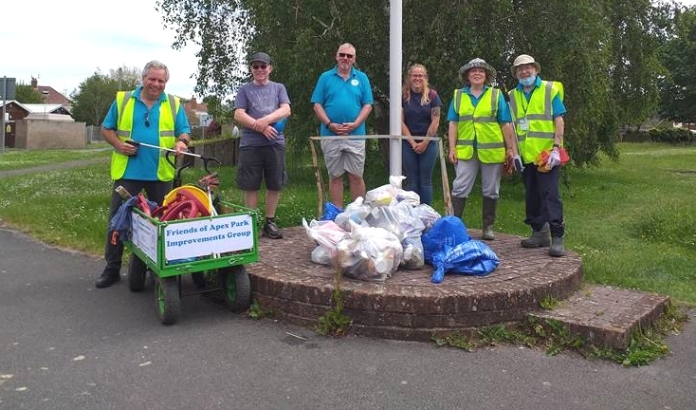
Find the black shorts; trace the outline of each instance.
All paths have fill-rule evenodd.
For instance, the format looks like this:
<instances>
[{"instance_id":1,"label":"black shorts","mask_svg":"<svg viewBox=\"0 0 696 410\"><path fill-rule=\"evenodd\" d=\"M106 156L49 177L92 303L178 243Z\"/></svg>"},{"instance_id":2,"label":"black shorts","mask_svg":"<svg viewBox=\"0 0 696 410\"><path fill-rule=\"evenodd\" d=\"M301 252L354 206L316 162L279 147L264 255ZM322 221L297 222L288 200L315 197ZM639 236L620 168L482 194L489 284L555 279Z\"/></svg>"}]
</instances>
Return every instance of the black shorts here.
<instances>
[{"instance_id":1,"label":"black shorts","mask_svg":"<svg viewBox=\"0 0 696 410\"><path fill-rule=\"evenodd\" d=\"M285 166L285 147L280 145L275 144L264 146L249 146L241 147L239 153L237 176L237 188L243 191L259 191L263 178L267 189L273 191L280 191L285 187L287 180L287 176Z\"/></svg>"}]
</instances>

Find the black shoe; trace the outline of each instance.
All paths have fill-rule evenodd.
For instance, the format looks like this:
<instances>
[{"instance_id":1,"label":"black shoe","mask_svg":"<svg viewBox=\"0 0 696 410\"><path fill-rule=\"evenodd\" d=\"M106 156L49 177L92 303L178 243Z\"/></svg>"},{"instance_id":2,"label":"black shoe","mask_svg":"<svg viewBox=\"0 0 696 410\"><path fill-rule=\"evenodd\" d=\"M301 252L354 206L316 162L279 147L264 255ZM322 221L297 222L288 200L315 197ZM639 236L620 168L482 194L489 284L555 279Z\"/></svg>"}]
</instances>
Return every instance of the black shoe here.
<instances>
[{"instance_id":1,"label":"black shoe","mask_svg":"<svg viewBox=\"0 0 696 410\"><path fill-rule=\"evenodd\" d=\"M276 222L272 222L268 221L263 225L262 235L272 239L282 239L283 237L282 233L275 223Z\"/></svg>"},{"instance_id":2,"label":"black shoe","mask_svg":"<svg viewBox=\"0 0 696 410\"><path fill-rule=\"evenodd\" d=\"M105 270L97 280L96 279L95 286L97 288L106 288L111 286L121 280L119 271L113 272L114 271Z\"/></svg>"}]
</instances>

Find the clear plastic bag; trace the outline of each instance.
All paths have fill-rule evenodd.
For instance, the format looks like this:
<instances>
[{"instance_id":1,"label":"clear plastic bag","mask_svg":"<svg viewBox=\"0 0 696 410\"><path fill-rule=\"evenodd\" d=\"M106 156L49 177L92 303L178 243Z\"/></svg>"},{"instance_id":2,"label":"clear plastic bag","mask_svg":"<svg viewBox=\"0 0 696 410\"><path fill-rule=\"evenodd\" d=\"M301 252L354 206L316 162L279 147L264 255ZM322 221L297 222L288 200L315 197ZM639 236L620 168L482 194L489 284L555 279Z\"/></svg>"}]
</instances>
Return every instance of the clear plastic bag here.
<instances>
[{"instance_id":1,"label":"clear plastic bag","mask_svg":"<svg viewBox=\"0 0 696 410\"><path fill-rule=\"evenodd\" d=\"M385 281L398 267L402 257L403 249L397 237L383 228L366 227L351 223L352 229L349 238L343 240L336 245L335 264L342 272L345 277L367 281Z\"/></svg>"},{"instance_id":2,"label":"clear plastic bag","mask_svg":"<svg viewBox=\"0 0 696 410\"><path fill-rule=\"evenodd\" d=\"M403 253L400 265L402 268L410 270L420 269L425 265L424 256L424 251L420 235L405 238L402 242Z\"/></svg>"},{"instance_id":3,"label":"clear plastic bag","mask_svg":"<svg viewBox=\"0 0 696 410\"><path fill-rule=\"evenodd\" d=\"M433 208L427 204L421 204L416 207L416 212L424 226L424 230L427 230L431 228L437 220L441 218L441 215Z\"/></svg>"},{"instance_id":4,"label":"clear plastic bag","mask_svg":"<svg viewBox=\"0 0 696 410\"><path fill-rule=\"evenodd\" d=\"M336 244L347 237L348 237L348 232L332 221L323 221L312 220L308 225L307 220L303 218L302 223L309 238L314 240L319 244L331 248L335 247Z\"/></svg>"},{"instance_id":5,"label":"clear plastic bag","mask_svg":"<svg viewBox=\"0 0 696 410\"><path fill-rule=\"evenodd\" d=\"M363 197L358 197L351 203L346 206L345 210L337 215L335 219L336 224L347 231L351 231L350 223L351 221L359 225L363 223L367 215L371 212L372 208L370 205L364 203Z\"/></svg>"},{"instance_id":6,"label":"clear plastic bag","mask_svg":"<svg viewBox=\"0 0 696 410\"><path fill-rule=\"evenodd\" d=\"M314 263L322 265L331 266L333 262L333 255L335 252L335 247L330 247L323 245L318 245L311 253L310 259Z\"/></svg>"}]
</instances>

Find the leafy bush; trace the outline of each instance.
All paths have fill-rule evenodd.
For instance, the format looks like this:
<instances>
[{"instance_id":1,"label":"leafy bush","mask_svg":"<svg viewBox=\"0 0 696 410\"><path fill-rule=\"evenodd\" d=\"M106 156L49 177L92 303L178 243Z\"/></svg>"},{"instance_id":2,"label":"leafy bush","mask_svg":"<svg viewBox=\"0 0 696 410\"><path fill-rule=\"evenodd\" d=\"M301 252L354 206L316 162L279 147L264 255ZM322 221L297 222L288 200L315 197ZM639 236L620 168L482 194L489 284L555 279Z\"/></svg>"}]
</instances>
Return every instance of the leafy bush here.
<instances>
[{"instance_id":1,"label":"leafy bush","mask_svg":"<svg viewBox=\"0 0 696 410\"><path fill-rule=\"evenodd\" d=\"M687 129L677 128L672 128L670 129L654 129L649 131L650 140L654 142L674 144L691 144L696 142L696 134Z\"/></svg>"}]
</instances>

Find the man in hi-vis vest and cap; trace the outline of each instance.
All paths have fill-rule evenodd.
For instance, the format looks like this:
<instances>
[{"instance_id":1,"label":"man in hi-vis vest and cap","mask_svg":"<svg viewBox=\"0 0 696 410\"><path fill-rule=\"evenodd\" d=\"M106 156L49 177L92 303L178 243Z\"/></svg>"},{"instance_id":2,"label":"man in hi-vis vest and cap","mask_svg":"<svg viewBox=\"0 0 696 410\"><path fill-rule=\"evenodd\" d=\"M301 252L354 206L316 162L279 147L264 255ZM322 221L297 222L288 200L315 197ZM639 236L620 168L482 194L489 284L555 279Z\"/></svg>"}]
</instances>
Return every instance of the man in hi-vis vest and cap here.
<instances>
[{"instance_id":1,"label":"man in hi-vis vest and cap","mask_svg":"<svg viewBox=\"0 0 696 410\"><path fill-rule=\"evenodd\" d=\"M560 82L543 81L538 75L541 70L540 64L528 55L522 54L515 59L511 68L512 74L518 81L518 85L509 92L512 116L515 122L520 151L524 165L523 177L525 185L525 200L526 216L524 222L532 227L533 232L530 238L521 241L521 245L526 248L549 247L549 255L556 257L565 255L564 241L565 225L563 215L563 204L560 196L559 183L561 160L560 150L563 145L565 107L563 103L563 87ZM548 160L544 166L536 167L534 163L542 152L548 152Z\"/></svg>"},{"instance_id":2,"label":"man in hi-vis vest and cap","mask_svg":"<svg viewBox=\"0 0 696 410\"><path fill-rule=\"evenodd\" d=\"M161 204L165 196L172 188L175 170L166 160L158 148L128 144L128 140L176 150L176 155L186 151L190 141L190 127L183 107L178 98L163 92L169 77L168 67L157 61L150 61L145 66L142 73L142 85L131 91L119 91L102 124L101 133L104 138L114 149L111 161L111 178L114 182L111 196L109 222L117 212L122 202L122 198L114 189L120 185L134 196L144 190L149 200ZM120 270L122 262L123 246L122 241L112 241L112 232L107 232L105 251L106 267L95 283L96 288L109 287L120 280Z\"/></svg>"}]
</instances>

